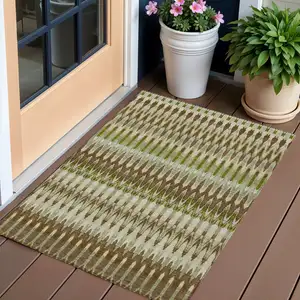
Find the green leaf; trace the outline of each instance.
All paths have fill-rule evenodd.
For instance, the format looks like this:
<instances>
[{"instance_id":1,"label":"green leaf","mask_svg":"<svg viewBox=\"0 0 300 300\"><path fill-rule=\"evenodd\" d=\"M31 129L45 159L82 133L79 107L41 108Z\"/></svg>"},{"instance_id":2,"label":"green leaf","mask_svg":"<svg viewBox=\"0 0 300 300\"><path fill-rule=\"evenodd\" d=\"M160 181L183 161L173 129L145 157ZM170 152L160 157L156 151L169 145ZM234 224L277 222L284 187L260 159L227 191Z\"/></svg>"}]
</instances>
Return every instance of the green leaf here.
<instances>
[{"instance_id":1,"label":"green leaf","mask_svg":"<svg viewBox=\"0 0 300 300\"><path fill-rule=\"evenodd\" d=\"M278 35L276 31L268 31L266 34L269 36L274 37L278 37Z\"/></svg>"},{"instance_id":2,"label":"green leaf","mask_svg":"<svg viewBox=\"0 0 300 300\"><path fill-rule=\"evenodd\" d=\"M282 46L282 50L287 54L289 55L289 51L287 47Z\"/></svg>"},{"instance_id":3,"label":"green leaf","mask_svg":"<svg viewBox=\"0 0 300 300\"><path fill-rule=\"evenodd\" d=\"M245 68L242 72L242 76L246 76L249 72L249 68Z\"/></svg>"},{"instance_id":4,"label":"green leaf","mask_svg":"<svg viewBox=\"0 0 300 300\"><path fill-rule=\"evenodd\" d=\"M271 68L272 72L272 75L276 76L280 74L281 73L283 69L278 65L272 66L272 70Z\"/></svg>"},{"instance_id":5,"label":"green leaf","mask_svg":"<svg viewBox=\"0 0 300 300\"><path fill-rule=\"evenodd\" d=\"M259 17L263 19L266 17L261 11L256 8L252 6L251 7L252 9L254 14Z\"/></svg>"},{"instance_id":6,"label":"green leaf","mask_svg":"<svg viewBox=\"0 0 300 300\"><path fill-rule=\"evenodd\" d=\"M247 53L251 51L257 47L254 45L248 45L243 49L242 54L243 54Z\"/></svg>"},{"instance_id":7,"label":"green leaf","mask_svg":"<svg viewBox=\"0 0 300 300\"><path fill-rule=\"evenodd\" d=\"M281 77L284 83L288 86L290 83L290 75L286 72L282 72L281 75Z\"/></svg>"},{"instance_id":8,"label":"green leaf","mask_svg":"<svg viewBox=\"0 0 300 300\"><path fill-rule=\"evenodd\" d=\"M277 55L273 52L275 51L270 51L270 58L272 67L278 65L280 60L280 57L276 56Z\"/></svg>"},{"instance_id":9,"label":"green leaf","mask_svg":"<svg viewBox=\"0 0 300 300\"><path fill-rule=\"evenodd\" d=\"M255 45L264 44L264 41L262 41L258 38L256 38L252 40L248 43L251 45Z\"/></svg>"},{"instance_id":10,"label":"green leaf","mask_svg":"<svg viewBox=\"0 0 300 300\"><path fill-rule=\"evenodd\" d=\"M296 64L300 66L300 57L298 56L295 57L291 60L293 64Z\"/></svg>"},{"instance_id":11,"label":"green leaf","mask_svg":"<svg viewBox=\"0 0 300 300\"><path fill-rule=\"evenodd\" d=\"M240 24L242 20L234 20L236 21L232 21L227 24L229 25L239 25ZM244 21L244 20L243 19L243 21Z\"/></svg>"},{"instance_id":12,"label":"green leaf","mask_svg":"<svg viewBox=\"0 0 300 300\"><path fill-rule=\"evenodd\" d=\"M260 40L265 41L266 41L268 40L268 36L264 36L260 38Z\"/></svg>"},{"instance_id":13,"label":"green leaf","mask_svg":"<svg viewBox=\"0 0 300 300\"><path fill-rule=\"evenodd\" d=\"M296 43L293 44L294 49L298 52L299 55L300 53L300 45Z\"/></svg>"},{"instance_id":14,"label":"green leaf","mask_svg":"<svg viewBox=\"0 0 300 300\"><path fill-rule=\"evenodd\" d=\"M229 64L232 65L238 62L240 58L240 53L237 53L237 52L233 55L232 55L229 61Z\"/></svg>"},{"instance_id":15,"label":"green leaf","mask_svg":"<svg viewBox=\"0 0 300 300\"><path fill-rule=\"evenodd\" d=\"M268 61L269 57L269 51L265 50L266 51L261 52L258 58L257 64L259 68L261 67Z\"/></svg>"},{"instance_id":16,"label":"green leaf","mask_svg":"<svg viewBox=\"0 0 300 300\"><path fill-rule=\"evenodd\" d=\"M255 56L251 61L250 66L252 67L257 66L257 57Z\"/></svg>"},{"instance_id":17,"label":"green leaf","mask_svg":"<svg viewBox=\"0 0 300 300\"><path fill-rule=\"evenodd\" d=\"M232 65L230 69L229 68L229 72L233 73L234 72L238 69L237 65Z\"/></svg>"},{"instance_id":18,"label":"green leaf","mask_svg":"<svg viewBox=\"0 0 300 300\"><path fill-rule=\"evenodd\" d=\"M287 42L286 38L283 36L279 36L279 42Z\"/></svg>"},{"instance_id":19,"label":"green leaf","mask_svg":"<svg viewBox=\"0 0 300 300\"><path fill-rule=\"evenodd\" d=\"M257 76L262 75L260 74L265 73L269 71L270 70L266 67L264 66L258 70L255 74Z\"/></svg>"},{"instance_id":20,"label":"green leaf","mask_svg":"<svg viewBox=\"0 0 300 300\"><path fill-rule=\"evenodd\" d=\"M290 60L290 55L285 53L282 53L283 57L288 61Z\"/></svg>"},{"instance_id":21,"label":"green leaf","mask_svg":"<svg viewBox=\"0 0 300 300\"><path fill-rule=\"evenodd\" d=\"M277 96L279 94L282 88L283 84L283 82L281 76L278 76L274 78L273 83L274 90Z\"/></svg>"},{"instance_id":22,"label":"green leaf","mask_svg":"<svg viewBox=\"0 0 300 300\"><path fill-rule=\"evenodd\" d=\"M273 1L272 3L272 7L275 14L276 16L279 12L279 10L277 6Z\"/></svg>"},{"instance_id":23,"label":"green leaf","mask_svg":"<svg viewBox=\"0 0 300 300\"><path fill-rule=\"evenodd\" d=\"M285 24L284 20L281 20L280 24L279 25L279 30L281 31L285 29Z\"/></svg>"},{"instance_id":24,"label":"green leaf","mask_svg":"<svg viewBox=\"0 0 300 300\"><path fill-rule=\"evenodd\" d=\"M225 35L225 36L220 39L221 40L225 42L230 41L231 41L232 37L233 37L233 33L232 32Z\"/></svg>"},{"instance_id":25,"label":"green leaf","mask_svg":"<svg viewBox=\"0 0 300 300\"><path fill-rule=\"evenodd\" d=\"M265 23L271 31L277 32L277 28L272 24L268 22Z\"/></svg>"},{"instance_id":26,"label":"green leaf","mask_svg":"<svg viewBox=\"0 0 300 300\"><path fill-rule=\"evenodd\" d=\"M275 48L275 52L278 57L280 55L282 51L281 48Z\"/></svg>"},{"instance_id":27,"label":"green leaf","mask_svg":"<svg viewBox=\"0 0 300 300\"><path fill-rule=\"evenodd\" d=\"M299 85L300 82L300 76L299 72L297 72L294 74L294 78Z\"/></svg>"},{"instance_id":28,"label":"green leaf","mask_svg":"<svg viewBox=\"0 0 300 300\"><path fill-rule=\"evenodd\" d=\"M292 60L287 60L287 64L289 67L292 74L295 74L296 71L295 66L295 62Z\"/></svg>"},{"instance_id":29,"label":"green leaf","mask_svg":"<svg viewBox=\"0 0 300 300\"><path fill-rule=\"evenodd\" d=\"M289 46L287 48L289 53L291 57L294 57L295 56L295 52L294 48L293 48Z\"/></svg>"},{"instance_id":30,"label":"green leaf","mask_svg":"<svg viewBox=\"0 0 300 300\"><path fill-rule=\"evenodd\" d=\"M289 27L289 32L296 32L297 27L299 26L300 20L300 15L298 12L293 19Z\"/></svg>"},{"instance_id":31,"label":"green leaf","mask_svg":"<svg viewBox=\"0 0 300 300\"><path fill-rule=\"evenodd\" d=\"M249 65L253 58L253 54L249 54L251 55L248 55L242 58L242 59L239 64L239 68L243 69L244 68Z\"/></svg>"},{"instance_id":32,"label":"green leaf","mask_svg":"<svg viewBox=\"0 0 300 300\"><path fill-rule=\"evenodd\" d=\"M266 43L273 44L275 40L273 39L275 38L271 37L267 39Z\"/></svg>"},{"instance_id":33,"label":"green leaf","mask_svg":"<svg viewBox=\"0 0 300 300\"><path fill-rule=\"evenodd\" d=\"M281 48L280 47L283 45L277 40L275 40L275 47Z\"/></svg>"}]
</instances>

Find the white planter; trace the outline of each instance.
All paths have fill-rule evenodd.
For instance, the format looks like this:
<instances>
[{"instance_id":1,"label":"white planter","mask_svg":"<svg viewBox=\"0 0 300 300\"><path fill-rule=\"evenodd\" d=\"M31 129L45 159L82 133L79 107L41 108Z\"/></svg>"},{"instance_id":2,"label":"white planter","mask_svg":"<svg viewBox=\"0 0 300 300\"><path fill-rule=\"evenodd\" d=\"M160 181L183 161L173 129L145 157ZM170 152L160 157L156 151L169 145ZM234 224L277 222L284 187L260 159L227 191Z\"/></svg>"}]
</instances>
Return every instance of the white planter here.
<instances>
[{"instance_id":1,"label":"white planter","mask_svg":"<svg viewBox=\"0 0 300 300\"><path fill-rule=\"evenodd\" d=\"M174 30L168 27L160 19L161 31L160 37L163 47L166 72L168 89L171 94L179 98L188 99L196 98L201 96L205 93L210 69L215 47L219 39L218 30L220 25L218 24L213 28L204 32L187 33Z\"/></svg>"}]
</instances>

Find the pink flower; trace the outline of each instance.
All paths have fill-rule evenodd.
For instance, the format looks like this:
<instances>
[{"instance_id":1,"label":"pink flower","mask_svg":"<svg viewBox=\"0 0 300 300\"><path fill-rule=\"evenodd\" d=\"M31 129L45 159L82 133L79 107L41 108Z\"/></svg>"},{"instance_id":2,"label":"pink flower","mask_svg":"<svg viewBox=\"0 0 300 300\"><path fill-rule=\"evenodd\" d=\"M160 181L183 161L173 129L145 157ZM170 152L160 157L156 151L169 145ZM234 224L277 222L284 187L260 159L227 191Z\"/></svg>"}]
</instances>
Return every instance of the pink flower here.
<instances>
[{"instance_id":1,"label":"pink flower","mask_svg":"<svg viewBox=\"0 0 300 300\"><path fill-rule=\"evenodd\" d=\"M180 6L184 5L185 1L186 0L175 0L175 5L176 3L179 7Z\"/></svg>"},{"instance_id":2,"label":"pink flower","mask_svg":"<svg viewBox=\"0 0 300 300\"><path fill-rule=\"evenodd\" d=\"M218 11L218 12L213 18L216 22L217 23L224 23L224 18L223 20L224 15L220 13L220 11Z\"/></svg>"},{"instance_id":3,"label":"pink flower","mask_svg":"<svg viewBox=\"0 0 300 300\"><path fill-rule=\"evenodd\" d=\"M153 1L149 1L148 5L146 5L146 12L148 16L153 15L151 14L156 14L158 10L157 7L157 2Z\"/></svg>"},{"instance_id":4,"label":"pink flower","mask_svg":"<svg viewBox=\"0 0 300 300\"><path fill-rule=\"evenodd\" d=\"M196 1L194 1L190 7L190 9L191 9L193 13L200 13L202 14L206 9L206 5L205 7L206 1L200 0Z\"/></svg>"},{"instance_id":5,"label":"pink flower","mask_svg":"<svg viewBox=\"0 0 300 300\"><path fill-rule=\"evenodd\" d=\"M170 13L174 15L176 18L178 15L182 15L183 13L183 7L175 3L171 5L171 8Z\"/></svg>"}]
</instances>

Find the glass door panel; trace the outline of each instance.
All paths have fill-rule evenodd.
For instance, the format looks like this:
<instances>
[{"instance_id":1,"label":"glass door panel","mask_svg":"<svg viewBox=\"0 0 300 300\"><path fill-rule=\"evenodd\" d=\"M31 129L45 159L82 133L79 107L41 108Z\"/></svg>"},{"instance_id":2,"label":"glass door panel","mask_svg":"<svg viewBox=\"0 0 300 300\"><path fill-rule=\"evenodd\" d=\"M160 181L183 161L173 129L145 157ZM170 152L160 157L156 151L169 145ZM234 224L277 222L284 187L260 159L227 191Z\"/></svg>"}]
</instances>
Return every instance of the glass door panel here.
<instances>
[{"instance_id":1,"label":"glass door panel","mask_svg":"<svg viewBox=\"0 0 300 300\"><path fill-rule=\"evenodd\" d=\"M16 0L16 15L20 70L19 75L21 103L21 108L25 106L75 68L91 55L106 45L105 35L107 28L105 13L106 5L108 0L85 0L84 2L77 0ZM38 69L37 63L40 65Z\"/></svg>"}]
</instances>

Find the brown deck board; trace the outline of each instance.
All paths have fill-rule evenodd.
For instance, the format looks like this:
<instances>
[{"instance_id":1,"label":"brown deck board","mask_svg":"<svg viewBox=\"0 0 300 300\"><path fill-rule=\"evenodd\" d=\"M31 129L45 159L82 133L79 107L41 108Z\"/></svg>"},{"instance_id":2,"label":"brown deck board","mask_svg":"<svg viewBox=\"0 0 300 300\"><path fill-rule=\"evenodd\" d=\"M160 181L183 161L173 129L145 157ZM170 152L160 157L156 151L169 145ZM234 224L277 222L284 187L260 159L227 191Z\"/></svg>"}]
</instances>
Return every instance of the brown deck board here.
<instances>
[{"instance_id":1,"label":"brown deck board","mask_svg":"<svg viewBox=\"0 0 300 300\"><path fill-rule=\"evenodd\" d=\"M30 266L40 255L39 253L35 251L14 242L7 240L0 248L0 297Z\"/></svg>"},{"instance_id":2,"label":"brown deck board","mask_svg":"<svg viewBox=\"0 0 300 300\"><path fill-rule=\"evenodd\" d=\"M110 288L111 288L112 284L106 281L82 271L77 269L65 283L58 291L51 300L81 300L85 299L90 300L97 300L102 299Z\"/></svg>"},{"instance_id":3,"label":"brown deck board","mask_svg":"<svg viewBox=\"0 0 300 300\"><path fill-rule=\"evenodd\" d=\"M222 90L225 86L225 83L221 82L221 81L216 79L210 78L208 82L206 93L202 96L198 98L192 99L183 99L179 98L177 99L191 104L192 104L203 107L207 107L214 97L216 97Z\"/></svg>"},{"instance_id":4,"label":"brown deck board","mask_svg":"<svg viewBox=\"0 0 300 300\"><path fill-rule=\"evenodd\" d=\"M233 85L226 85L222 90L222 92L217 95L207 107L209 109L210 109L221 112L226 114L231 115L235 112L240 105L241 97L244 92L244 89Z\"/></svg>"},{"instance_id":5,"label":"brown deck board","mask_svg":"<svg viewBox=\"0 0 300 300\"><path fill-rule=\"evenodd\" d=\"M104 300L147 300L147 298L129 291L120 287L114 285L104 298Z\"/></svg>"},{"instance_id":6,"label":"brown deck board","mask_svg":"<svg viewBox=\"0 0 300 300\"><path fill-rule=\"evenodd\" d=\"M293 133L296 130L300 123L300 112L294 119L288 122L280 124L266 124L267 126L271 126L280 130Z\"/></svg>"},{"instance_id":7,"label":"brown deck board","mask_svg":"<svg viewBox=\"0 0 300 300\"><path fill-rule=\"evenodd\" d=\"M175 99L175 96L174 96L168 92L166 79L164 78L163 77L150 91L150 92L161 95L162 96L170 98Z\"/></svg>"},{"instance_id":8,"label":"brown deck board","mask_svg":"<svg viewBox=\"0 0 300 300\"><path fill-rule=\"evenodd\" d=\"M1 300L22 300L26 299L35 300L45 300L51 298L51 297L70 275L74 270L74 268L56 260L48 257L42 254L32 265L8 291L2 296Z\"/></svg>"},{"instance_id":9,"label":"brown deck board","mask_svg":"<svg viewBox=\"0 0 300 300\"><path fill-rule=\"evenodd\" d=\"M241 300L263 300L268 299L277 300L288 299L292 292L296 283L297 283L300 269L300 260L299 256L300 250L300 220L299 216L300 206L300 193L299 193L289 211L283 223L270 247Z\"/></svg>"},{"instance_id":10,"label":"brown deck board","mask_svg":"<svg viewBox=\"0 0 300 300\"><path fill-rule=\"evenodd\" d=\"M238 109L234 112L233 116L237 117L238 118L245 119L245 120L260 124L263 122L258 121L254 119L253 119L247 115L243 107L240 105Z\"/></svg>"},{"instance_id":11,"label":"brown deck board","mask_svg":"<svg viewBox=\"0 0 300 300\"><path fill-rule=\"evenodd\" d=\"M164 78L165 78L165 73L164 64L160 64L157 68L154 69L154 71L145 76L142 80L139 81L138 86L140 88L148 91L152 89L158 82Z\"/></svg>"},{"instance_id":12,"label":"brown deck board","mask_svg":"<svg viewBox=\"0 0 300 300\"><path fill-rule=\"evenodd\" d=\"M299 277L294 290L292 295L289 300L299 300L300 298L300 275Z\"/></svg>"},{"instance_id":13,"label":"brown deck board","mask_svg":"<svg viewBox=\"0 0 300 300\"><path fill-rule=\"evenodd\" d=\"M300 160L294 158L299 157L300 149L300 136L297 136L274 171L271 177L256 200L255 200L246 215L238 226L236 231L206 276L202 281L191 299L193 300L212 299L232 300L238 299L243 293L252 276L259 265L272 240L292 202L300 186L299 172L300 168Z\"/></svg>"},{"instance_id":14,"label":"brown deck board","mask_svg":"<svg viewBox=\"0 0 300 300\"><path fill-rule=\"evenodd\" d=\"M6 240L4 237L0 236L0 247Z\"/></svg>"}]
</instances>

